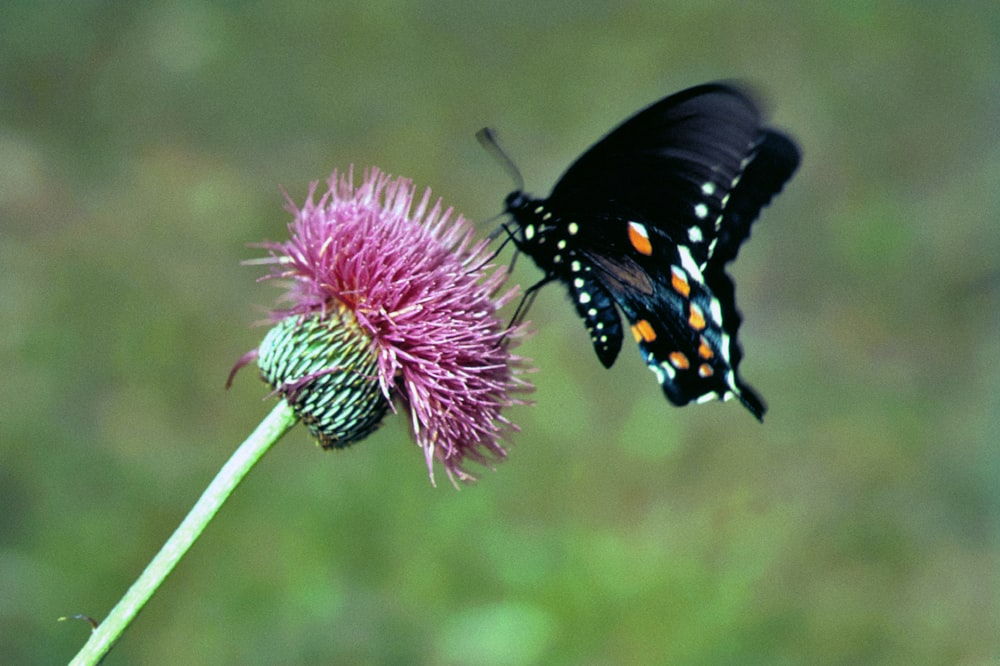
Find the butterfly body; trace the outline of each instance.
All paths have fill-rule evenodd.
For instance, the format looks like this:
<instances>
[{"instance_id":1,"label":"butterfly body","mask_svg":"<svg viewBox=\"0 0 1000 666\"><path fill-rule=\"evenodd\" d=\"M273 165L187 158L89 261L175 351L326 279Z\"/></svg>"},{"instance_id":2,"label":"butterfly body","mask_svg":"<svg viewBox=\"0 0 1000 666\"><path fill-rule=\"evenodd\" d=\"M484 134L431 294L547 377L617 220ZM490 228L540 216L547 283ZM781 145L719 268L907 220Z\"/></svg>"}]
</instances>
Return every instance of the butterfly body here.
<instances>
[{"instance_id":1,"label":"butterfly body","mask_svg":"<svg viewBox=\"0 0 1000 666\"><path fill-rule=\"evenodd\" d=\"M674 405L737 397L759 420L766 409L756 392L740 379L737 368L743 354L736 337L741 318L736 308L734 286L723 268L734 259L760 210L783 187L801 159L794 143L784 135L761 126L757 109L743 92L723 84L706 84L671 95L632 117L583 154L560 179L547 199L537 199L517 190L506 197L505 210L517 226L510 231L517 248L532 258L546 276L533 289L554 280L565 284L601 363L610 368L620 351L625 331L619 313L624 314L643 358Z\"/></svg>"},{"instance_id":2,"label":"butterfly body","mask_svg":"<svg viewBox=\"0 0 1000 666\"><path fill-rule=\"evenodd\" d=\"M621 348L623 336L621 321L612 295L605 286L590 260L575 249L580 231L579 223L555 217L545 206L543 201L530 198L516 191L507 200L506 210L520 224L520 234L514 238L517 246L546 270L545 282L556 280L565 284L580 316L584 321L599 359L607 368L613 364Z\"/></svg>"}]
</instances>

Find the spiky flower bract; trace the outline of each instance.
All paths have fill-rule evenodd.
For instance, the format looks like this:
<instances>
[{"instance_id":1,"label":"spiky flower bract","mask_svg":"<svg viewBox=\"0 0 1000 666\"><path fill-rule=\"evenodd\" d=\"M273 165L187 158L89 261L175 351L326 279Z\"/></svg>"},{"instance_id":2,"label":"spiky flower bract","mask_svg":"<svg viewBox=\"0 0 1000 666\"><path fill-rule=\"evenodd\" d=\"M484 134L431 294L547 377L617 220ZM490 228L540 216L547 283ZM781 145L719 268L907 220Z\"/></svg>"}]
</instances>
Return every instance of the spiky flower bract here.
<instances>
[{"instance_id":1,"label":"spiky flower bract","mask_svg":"<svg viewBox=\"0 0 1000 666\"><path fill-rule=\"evenodd\" d=\"M441 461L452 481L473 479L465 465L470 460L489 466L507 455L501 442L515 426L501 413L504 408L525 402L515 395L531 387L521 378L522 360L510 352L523 331L503 325L496 311L513 297L516 290L501 291L507 271L489 268L485 241L474 242L469 222L426 192L415 204L413 183L372 169L366 170L362 185L354 187L352 172L331 175L327 191L318 198L316 182L302 207L289 201L291 240L264 244L275 267L271 277L291 279L286 296L290 306L272 313L272 319L285 327L284 338L302 342L291 355L282 348L282 372L273 372L273 363L261 365L265 378L285 396L325 446L344 446L343 434L325 432L327 415L309 411L330 401L319 379L336 374L361 387L376 382L384 405L400 405L409 415L416 442L423 448L432 483L434 459ZM373 362L368 369L316 351L317 334L326 325L333 336L345 334L366 347ZM367 411L360 436L372 431L381 417L376 409ZM311 363L288 362L288 358L304 351ZM310 394L312 407L304 407L304 394L320 390L320 398Z\"/></svg>"}]
</instances>

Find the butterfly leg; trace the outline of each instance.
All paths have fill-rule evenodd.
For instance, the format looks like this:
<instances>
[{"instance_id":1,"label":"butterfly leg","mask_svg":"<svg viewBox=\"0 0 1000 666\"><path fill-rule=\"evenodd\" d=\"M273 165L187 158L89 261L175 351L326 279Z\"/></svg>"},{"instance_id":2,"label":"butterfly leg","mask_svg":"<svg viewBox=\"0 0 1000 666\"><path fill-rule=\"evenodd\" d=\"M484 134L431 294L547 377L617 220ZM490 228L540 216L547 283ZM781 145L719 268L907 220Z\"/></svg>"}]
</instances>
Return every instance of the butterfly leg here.
<instances>
[{"instance_id":1,"label":"butterfly leg","mask_svg":"<svg viewBox=\"0 0 1000 666\"><path fill-rule=\"evenodd\" d=\"M509 327L517 326L522 323L528 311L532 305L540 289L555 278L552 276L547 276L525 290L521 300L510 322Z\"/></svg>"}]
</instances>

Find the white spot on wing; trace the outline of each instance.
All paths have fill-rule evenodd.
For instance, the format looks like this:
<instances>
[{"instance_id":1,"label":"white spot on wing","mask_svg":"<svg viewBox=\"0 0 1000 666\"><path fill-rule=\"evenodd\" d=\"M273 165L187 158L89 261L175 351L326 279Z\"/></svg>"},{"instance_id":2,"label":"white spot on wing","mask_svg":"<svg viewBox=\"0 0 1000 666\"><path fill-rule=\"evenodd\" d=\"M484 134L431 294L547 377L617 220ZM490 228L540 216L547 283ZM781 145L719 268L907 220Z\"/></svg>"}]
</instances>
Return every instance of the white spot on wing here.
<instances>
[{"instance_id":1,"label":"white spot on wing","mask_svg":"<svg viewBox=\"0 0 1000 666\"><path fill-rule=\"evenodd\" d=\"M688 235L690 242L695 243L699 243L704 240L703 233L700 227L696 226L691 226L688 231Z\"/></svg>"},{"instance_id":2,"label":"white spot on wing","mask_svg":"<svg viewBox=\"0 0 1000 666\"><path fill-rule=\"evenodd\" d=\"M695 403L702 404L718 399L719 396L714 392L709 392L695 399Z\"/></svg>"},{"instance_id":3,"label":"white spot on wing","mask_svg":"<svg viewBox=\"0 0 1000 666\"><path fill-rule=\"evenodd\" d=\"M694 206L694 212L695 216L699 219L705 219L707 216L709 211L707 206L703 203L699 203Z\"/></svg>"},{"instance_id":4,"label":"white spot on wing","mask_svg":"<svg viewBox=\"0 0 1000 666\"><path fill-rule=\"evenodd\" d=\"M703 281L701 271L692 256L689 249L683 245L678 245L677 250L681 260L681 265L690 277L691 275L696 281L701 282Z\"/></svg>"},{"instance_id":5,"label":"white spot on wing","mask_svg":"<svg viewBox=\"0 0 1000 666\"><path fill-rule=\"evenodd\" d=\"M711 315L713 319L717 324L721 325L722 323L721 302L716 298L712 298L710 305L710 309Z\"/></svg>"},{"instance_id":6,"label":"white spot on wing","mask_svg":"<svg viewBox=\"0 0 1000 666\"><path fill-rule=\"evenodd\" d=\"M721 353L724 360L727 365L731 365L730 354L730 338L727 333L723 332L721 335L720 348Z\"/></svg>"},{"instance_id":7,"label":"white spot on wing","mask_svg":"<svg viewBox=\"0 0 1000 666\"><path fill-rule=\"evenodd\" d=\"M666 374L660 365L655 364L651 364L647 366L655 375L658 383L662 385L667 382L667 378Z\"/></svg>"},{"instance_id":8,"label":"white spot on wing","mask_svg":"<svg viewBox=\"0 0 1000 666\"><path fill-rule=\"evenodd\" d=\"M657 373L660 378L660 383L663 384L663 375L669 378L670 382L674 380L676 376L676 370L668 362L664 361L657 366L650 365L651 368L659 368L661 372Z\"/></svg>"}]
</instances>

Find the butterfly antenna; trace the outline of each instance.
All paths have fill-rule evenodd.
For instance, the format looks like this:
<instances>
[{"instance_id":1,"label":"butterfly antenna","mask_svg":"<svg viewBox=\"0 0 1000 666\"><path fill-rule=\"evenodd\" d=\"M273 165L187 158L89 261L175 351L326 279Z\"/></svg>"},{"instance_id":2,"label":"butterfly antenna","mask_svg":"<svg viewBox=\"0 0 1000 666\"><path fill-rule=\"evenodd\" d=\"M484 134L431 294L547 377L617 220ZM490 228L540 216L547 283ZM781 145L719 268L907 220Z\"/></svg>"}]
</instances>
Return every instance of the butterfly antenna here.
<instances>
[{"instance_id":1,"label":"butterfly antenna","mask_svg":"<svg viewBox=\"0 0 1000 666\"><path fill-rule=\"evenodd\" d=\"M500 146L494 131L487 127L476 132L476 137L479 142L500 164L511 178L514 183L516 191L521 192L524 188L524 180L519 170L511 158ZM551 281L552 277L546 277L525 291L508 326L508 330L521 324L534 301L541 286ZM507 244L515 239L515 232L505 223L500 223L488 237L491 242L502 235L506 235L502 243L491 256L490 260L496 257ZM508 274L512 273L520 252L515 251L508 268Z\"/></svg>"},{"instance_id":2,"label":"butterfly antenna","mask_svg":"<svg viewBox=\"0 0 1000 666\"><path fill-rule=\"evenodd\" d=\"M522 175L513 161L500 146L493 129L487 127L480 130L476 133L476 137L479 142L502 166L514 182L516 190L523 191L524 187L524 181Z\"/></svg>"}]
</instances>

